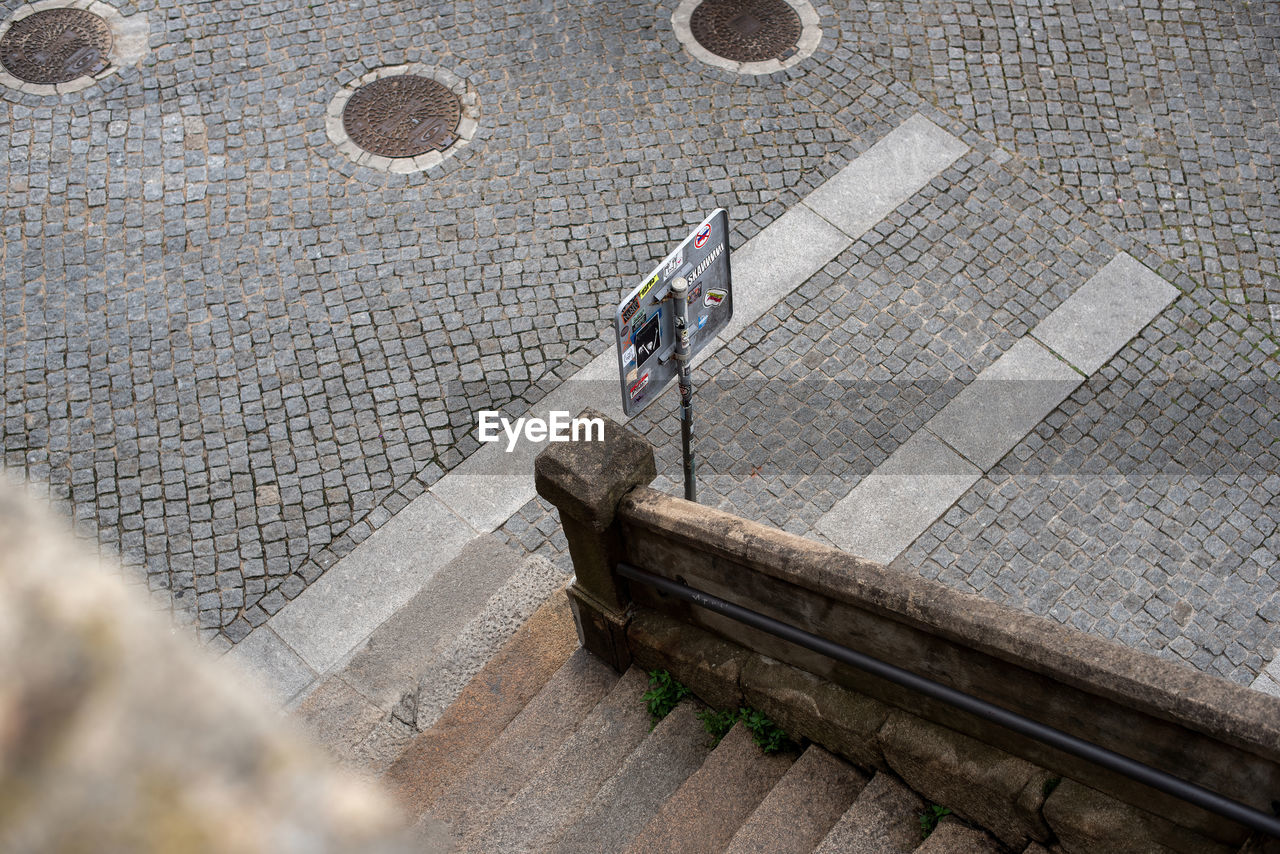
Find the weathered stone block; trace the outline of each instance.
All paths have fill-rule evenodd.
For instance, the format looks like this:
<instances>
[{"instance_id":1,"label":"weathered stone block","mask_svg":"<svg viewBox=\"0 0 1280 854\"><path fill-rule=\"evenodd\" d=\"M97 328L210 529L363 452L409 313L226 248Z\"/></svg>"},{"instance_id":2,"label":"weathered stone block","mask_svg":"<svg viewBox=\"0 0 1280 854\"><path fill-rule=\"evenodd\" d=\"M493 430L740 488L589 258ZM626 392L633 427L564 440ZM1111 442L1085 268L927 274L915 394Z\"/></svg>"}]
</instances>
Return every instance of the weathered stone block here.
<instances>
[{"instance_id":1,"label":"weathered stone block","mask_svg":"<svg viewBox=\"0 0 1280 854\"><path fill-rule=\"evenodd\" d=\"M983 826L1013 848L1020 848L1032 841L1049 842L1050 832L1040 813L1054 774L1024 760L962 734L901 711L893 711L879 732L879 742L889 766L913 788L934 802L948 807L963 817Z\"/></svg>"},{"instance_id":2,"label":"weathered stone block","mask_svg":"<svg viewBox=\"0 0 1280 854\"><path fill-rule=\"evenodd\" d=\"M704 631L653 612L644 611L637 614L629 626L628 636L635 663L647 670L666 669L703 701L717 709L739 708L744 702L739 682L749 653L740 646L726 642Z\"/></svg>"},{"instance_id":3,"label":"weathered stone block","mask_svg":"<svg viewBox=\"0 0 1280 854\"><path fill-rule=\"evenodd\" d=\"M761 655L752 655L747 661L742 677L742 690L747 703L765 713L793 737L804 737L864 768L887 768L877 741L877 734L890 712L890 708L876 700L789 665Z\"/></svg>"},{"instance_id":4,"label":"weathered stone block","mask_svg":"<svg viewBox=\"0 0 1280 854\"><path fill-rule=\"evenodd\" d=\"M551 442L535 459L535 482L538 493L557 507L560 512L601 531L611 525L618 502L624 494L635 486L649 484L656 476L653 448L645 438L625 428L593 409L582 410L580 418L601 419L605 425L603 441Z\"/></svg>"},{"instance_id":5,"label":"weathered stone block","mask_svg":"<svg viewBox=\"0 0 1280 854\"><path fill-rule=\"evenodd\" d=\"M1152 814L1110 797L1070 779L1065 779L1050 795L1043 806L1043 815L1048 825L1058 838L1062 850L1068 854L1094 854L1101 851L1123 851L1127 854L1232 854L1237 848L1218 843Z\"/></svg>"},{"instance_id":6,"label":"weathered stone block","mask_svg":"<svg viewBox=\"0 0 1280 854\"><path fill-rule=\"evenodd\" d=\"M566 590L581 646L595 654L619 672L623 672L632 664L632 657L627 640L627 628L631 617L627 612L615 609L597 599L579 584L575 582Z\"/></svg>"},{"instance_id":7,"label":"weathered stone block","mask_svg":"<svg viewBox=\"0 0 1280 854\"><path fill-rule=\"evenodd\" d=\"M614 612L613 622L623 621L626 604L613 570L622 555L620 539L613 521L618 502L629 490L652 481L657 476L652 447L645 439L588 407L579 417L604 420L604 441L551 442L535 459L535 483L538 493L557 507L572 559L578 586L606 608Z\"/></svg>"}]
</instances>

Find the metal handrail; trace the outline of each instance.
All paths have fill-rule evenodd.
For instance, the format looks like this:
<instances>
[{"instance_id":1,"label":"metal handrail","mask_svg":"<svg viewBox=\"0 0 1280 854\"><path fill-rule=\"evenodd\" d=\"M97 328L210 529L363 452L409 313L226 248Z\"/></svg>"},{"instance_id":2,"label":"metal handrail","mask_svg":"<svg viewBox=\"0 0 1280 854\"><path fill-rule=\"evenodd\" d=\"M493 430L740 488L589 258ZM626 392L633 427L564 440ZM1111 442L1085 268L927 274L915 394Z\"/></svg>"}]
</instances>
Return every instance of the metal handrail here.
<instances>
[{"instance_id":1,"label":"metal handrail","mask_svg":"<svg viewBox=\"0 0 1280 854\"><path fill-rule=\"evenodd\" d=\"M628 564L617 565L619 575L697 605L950 705L1120 774L1257 831L1280 838L1280 819L1217 793L1090 742L958 690L717 597Z\"/></svg>"}]
</instances>

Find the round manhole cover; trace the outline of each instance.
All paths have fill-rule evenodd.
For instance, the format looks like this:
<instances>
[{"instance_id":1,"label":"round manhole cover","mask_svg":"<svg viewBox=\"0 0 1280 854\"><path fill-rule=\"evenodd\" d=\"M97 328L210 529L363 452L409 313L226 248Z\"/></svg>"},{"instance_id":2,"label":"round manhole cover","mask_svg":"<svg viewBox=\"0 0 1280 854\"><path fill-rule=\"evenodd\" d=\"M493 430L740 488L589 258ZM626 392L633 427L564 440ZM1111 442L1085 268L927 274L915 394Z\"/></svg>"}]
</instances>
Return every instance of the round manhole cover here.
<instances>
[{"instance_id":1,"label":"round manhole cover","mask_svg":"<svg viewBox=\"0 0 1280 854\"><path fill-rule=\"evenodd\" d=\"M411 75L399 75L379 79L364 85L354 91L341 112L344 131L357 146L373 154L392 158L413 157L433 151L442 151L454 143L462 109L459 97L445 85L433 79Z\"/></svg>"},{"instance_id":2,"label":"round manhole cover","mask_svg":"<svg viewBox=\"0 0 1280 854\"><path fill-rule=\"evenodd\" d=\"M0 39L0 62L9 73L20 80L33 84L52 85L67 83L81 77L95 75L109 66L112 41L111 29L104 19L85 10L72 8L55 8L36 12L13 23Z\"/></svg>"},{"instance_id":3,"label":"round manhole cover","mask_svg":"<svg viewBox=\"0 0 1280 854\"><path fill-rule=\"evenodd\" d=\"M786 59L795 54L803 29L801 18L792 6L782 0L704 0L692 12L689 25L693 36L706 50L731 61L747 63Z\"/></svg>"}]
</instances>

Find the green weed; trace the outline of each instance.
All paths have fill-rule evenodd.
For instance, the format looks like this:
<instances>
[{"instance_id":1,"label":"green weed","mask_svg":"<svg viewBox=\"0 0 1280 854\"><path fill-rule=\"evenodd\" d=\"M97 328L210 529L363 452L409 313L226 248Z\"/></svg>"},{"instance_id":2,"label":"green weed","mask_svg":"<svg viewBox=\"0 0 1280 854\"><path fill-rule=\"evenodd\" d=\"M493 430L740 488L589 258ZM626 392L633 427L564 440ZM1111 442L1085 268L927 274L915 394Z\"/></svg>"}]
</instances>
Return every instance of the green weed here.
<instances>
[{"instance_id":1,"label":"green weed","mask_svg":"<svg viewBox=\"0 0 1280 854\"><path fill-rule=\"evenodd\" d=\"M716 711L709 709L700 712L697 716L712 739L713 748L722 739L737 721L741 721L751 734L753 742L766 754L774 754L793 745L785 732L760 711L747 707L743 707L735 710Z\"/></svg>"},{"instance_id":2,"label":"green weed","mask_svg":"<svg viewBox=\"0 0 1280 854\"><path fill-rule=\"evenodd\" d=\"M952 811L946 807L935 804L928 807L919 817L922 838L926 838L935 830L938 823L943 817L952 814Z\"/></svg>"},{"instance_id":3,"label":"green weed","mask_svg":"<svg viewBox=\"0 0 1280 854\"><path fill-rule=\"evenodd\" d=\"M738 719L739 712L735 710L716 711L711 709L706 709L698 713L697 717L702 723L704 728L712 738L712 747L716 746Z\"/></svg>"},{"instance_id":4,"label":"green weed","mask_svg":"<svg viewBox=\"0 0 1280 854\"><path fill-rule=\"evenodd\" d=\"M650 689L642 696L651 717L651 729L675 708L677 704L691 693L689 689L671 676L667 670L650 671L649 678Z\"/></svg>"}]
</instances>

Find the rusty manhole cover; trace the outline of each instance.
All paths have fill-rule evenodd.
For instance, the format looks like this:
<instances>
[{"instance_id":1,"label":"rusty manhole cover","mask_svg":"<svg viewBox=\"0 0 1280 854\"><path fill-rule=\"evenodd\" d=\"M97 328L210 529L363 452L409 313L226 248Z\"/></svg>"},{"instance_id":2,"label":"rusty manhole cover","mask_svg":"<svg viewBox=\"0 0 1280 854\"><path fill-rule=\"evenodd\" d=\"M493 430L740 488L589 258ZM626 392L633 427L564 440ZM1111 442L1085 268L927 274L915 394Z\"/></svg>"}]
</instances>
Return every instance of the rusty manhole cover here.
<instances>
[{"instance_id":1,"label":"rusty manhole cover","mask_svg":"<svg viewBox=\"0 0 1280 854\"><path fill-rule=\"evenodd\" d=\"M411 75L399 75L375 80L356 89L342 110L343 127L350 139L361 148L373 154L391 158L412 157L435 151L442 151L454 143L462 109L459 97L445 85L433 79Z\"/></svg>"},{"instance_id":2,"label":"rusty manhole cover","mask_svg":"<svg viewBox=\"0 0 1280 854\"><path fill-rule=\"evenodd\" d=\"M708 51L726 59L745 63L787 59L796 52L803 26L798 13L783 0L705 0L692 11L689 25L695 39Z\"/></svg>"},{"instance_id":3,"label":"rusty manhole cover","mask_svg":"<svg viewBox=\"0 0 1280 854\"><path fill-rule=\"evenodd\" d=\"M85 10L72 8L55 8L36 12L13 23L0 40L0 63L13 76L28 83L50 85L67 83L81 77L94 75L108 67L112 41L111 29L104 19Z\"/></svg>"}]
</instances>

